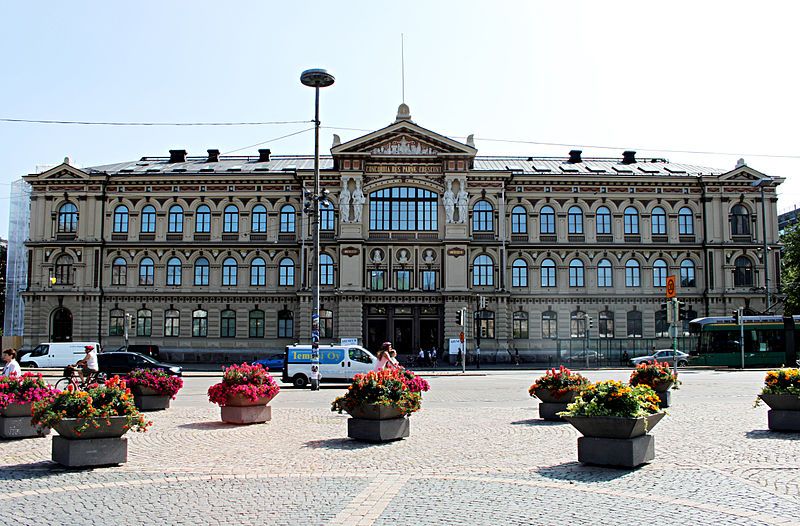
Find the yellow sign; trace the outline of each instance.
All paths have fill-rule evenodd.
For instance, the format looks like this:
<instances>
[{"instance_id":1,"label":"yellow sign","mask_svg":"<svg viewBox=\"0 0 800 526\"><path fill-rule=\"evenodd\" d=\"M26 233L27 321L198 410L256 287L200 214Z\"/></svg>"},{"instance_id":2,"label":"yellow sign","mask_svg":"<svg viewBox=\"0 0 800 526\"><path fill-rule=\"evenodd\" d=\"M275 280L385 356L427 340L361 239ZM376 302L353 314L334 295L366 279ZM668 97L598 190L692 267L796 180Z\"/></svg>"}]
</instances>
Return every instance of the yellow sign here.
<instances>
[{"instance_id":1,"label":"yellow sign","mask_svg":"<svg viewBox=\"0 0 800 526\"><path fill-rule=\"evenodd\" d=\"M676 287L676 278L673 274L673 276L668 276L666 280L666 298L673 298L677 296Z\"/></svg>"}]
</instances>

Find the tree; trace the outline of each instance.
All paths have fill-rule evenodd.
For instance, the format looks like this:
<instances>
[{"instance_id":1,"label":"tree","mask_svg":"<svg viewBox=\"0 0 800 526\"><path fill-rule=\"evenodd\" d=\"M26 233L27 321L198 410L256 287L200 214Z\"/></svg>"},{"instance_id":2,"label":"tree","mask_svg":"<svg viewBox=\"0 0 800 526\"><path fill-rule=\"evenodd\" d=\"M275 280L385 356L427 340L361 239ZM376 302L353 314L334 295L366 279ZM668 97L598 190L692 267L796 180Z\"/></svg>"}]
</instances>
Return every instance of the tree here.
<instances>
[{"instance_id":1,"label":"tree","mask_svg":"<svg viewBox=\"0 0 800 526\"><path fill-rule=\"evenodd\" d=\"M7 251L7 248L5 240L0 239L0 337L3 333L4 315L5 304L6 288Z\"/></svg>"},{"instance_id":2,"label":"tree","mask_svg":"<svg viewBox=\"0 0 800 526\"><path fill-rule=\"evenodd\" d=\"M781 281L782 291L785 295L784 308L785 314L790 315L800 314L800 224L795 224L784 232L781 237L781 241L784 245L782 251L782 265Z\"/></svg>"}]
</instances>

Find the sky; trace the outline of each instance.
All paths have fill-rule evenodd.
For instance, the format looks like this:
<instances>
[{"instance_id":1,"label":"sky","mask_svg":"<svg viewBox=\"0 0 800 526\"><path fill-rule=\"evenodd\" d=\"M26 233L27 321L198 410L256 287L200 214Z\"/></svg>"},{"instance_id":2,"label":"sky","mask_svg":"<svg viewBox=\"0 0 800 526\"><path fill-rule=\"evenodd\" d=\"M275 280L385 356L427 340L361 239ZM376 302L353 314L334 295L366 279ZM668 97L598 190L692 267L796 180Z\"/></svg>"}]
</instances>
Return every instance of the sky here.
<instances>
[{"instance_id":1,"label":"sky","mask_svg":"<svg viewBox=\"0 0 800 526\"><path fill-rule=\"evenodd\" d=\"M376 130L393 122L402 96L401 33L405 43L405 99L417 124L460 140L472 133L480 155L565 156L570 149L581 148L586 156L620 157L624 149L677 162L728 169L742 156L748 165L766 174L787 179L779 189L779 211L800 205L800 155L795 132L799 120L797 51L800 47L800 3L792 1L535 1L355 1L233 2L191 1L75 2L6 2L0 8L0 118L118 122L227 122L312 121L314 92L298 82L302 70L321 66L336 76L336 85L321 91L322 126ZM53 125L0 122L0 237L7 238L10 182L45 165L56 165L68 156L76 166L92 166L167 154L169 149L187 149L190 155L204 155L209 148L255 155L258 148L271 148L274 154L313 154L313 131L278 140L273 139L309 128L309 123L261 126L123 126ZM320 137L326 154L335 132L346 142L365 132L324 128ZM718 152L726 155L656 151Z\"/></svg>"}]
</instances>

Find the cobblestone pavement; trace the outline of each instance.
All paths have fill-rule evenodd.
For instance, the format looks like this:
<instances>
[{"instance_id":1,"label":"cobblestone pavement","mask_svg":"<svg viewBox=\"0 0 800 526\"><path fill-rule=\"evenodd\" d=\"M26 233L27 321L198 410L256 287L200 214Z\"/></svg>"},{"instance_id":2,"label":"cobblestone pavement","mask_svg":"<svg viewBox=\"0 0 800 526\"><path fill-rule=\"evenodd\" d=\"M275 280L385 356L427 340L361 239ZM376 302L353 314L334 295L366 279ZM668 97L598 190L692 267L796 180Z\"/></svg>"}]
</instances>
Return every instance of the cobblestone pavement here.
<instances>
[{"instance_id":1,"label":"cobblestone pavement","mask_svg":"<svg viewBox=\"0 0 800 526\"><path fill-rule=\"evenodd\" d=\"M752 408L764 372L684 372L682 389L674 392L671 413L652 432L656 439L656 460L634 471L583 466L577 463L576 432L569 424L540 422L535 401L527 396L527 387L537 373L492 371L485 376L439 376L430 378L432 389L426 396L422 411L411 416L411 436L403 441L380 445L363 444L346 439L346 416L329 412L329 404L342 388L314 392L286 389L273 401L273 421L263 425L233 426L219 421L219 409L207 403L204 393L215 378L190 378L170 410L148 414L155 424L147 434L129 433L129 463L117 467L78 471L65 470L50 462L50 438L0 442L0 524L50 524L63 521L75 524L220 524L328 524L332 525L493 524L800 524L800 434L776 434L766 430L766 407ZM626 378L630 371L586 372L591 379Z\"/></svg>"}]
</instances>

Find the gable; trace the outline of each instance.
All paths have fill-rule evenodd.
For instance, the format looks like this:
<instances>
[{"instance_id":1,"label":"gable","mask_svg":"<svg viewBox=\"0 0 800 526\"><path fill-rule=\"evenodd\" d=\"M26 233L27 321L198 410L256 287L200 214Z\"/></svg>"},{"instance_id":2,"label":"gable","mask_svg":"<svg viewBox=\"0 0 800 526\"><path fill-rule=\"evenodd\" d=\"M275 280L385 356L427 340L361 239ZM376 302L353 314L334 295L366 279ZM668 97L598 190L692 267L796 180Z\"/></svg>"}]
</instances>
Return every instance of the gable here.
<instances>
[{"instance_id":1,"label":"gable","mask_svg":"<svg viewBox=\"0 0 800 526\"><path fill-rule=\"evenodd\" d=\"M76 180L74 179L84 180L89 178L89 174L66 163L63 163L37 175L37 179L54 180Z\"/></svg>"},{"instance_id":2,"label":"gable","mask_svg":"<svg viewBox=\"0 0 800 526\"><path fill-rule=\"evenodd\" d=\"M747 182L751 182L768 177L767 175L746 165L742 164L733 170L729 172L724 173L719 176L719 181L735 182L733 181Z\"/></svg>"}]
</instances>

